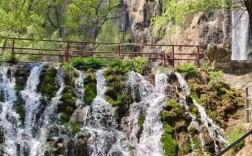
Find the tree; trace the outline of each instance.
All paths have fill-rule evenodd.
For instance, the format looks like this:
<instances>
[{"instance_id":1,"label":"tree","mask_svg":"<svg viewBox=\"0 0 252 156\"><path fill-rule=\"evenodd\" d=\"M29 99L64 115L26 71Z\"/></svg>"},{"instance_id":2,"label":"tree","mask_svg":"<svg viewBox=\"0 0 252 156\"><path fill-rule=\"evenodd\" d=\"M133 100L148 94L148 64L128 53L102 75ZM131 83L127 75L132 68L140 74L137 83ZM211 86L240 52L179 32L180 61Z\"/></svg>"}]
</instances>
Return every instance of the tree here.
<instances>
[{"instance_id":1,"label":"tree","mask_svg":"<svg viewBox=\"0 0 252 156\"><path fill-rule=\"evenodd\" d=\"M231 9L243 9L244 11L248 11L250 24L251 25L250 30L251 28L251 34L252 32L252 0L164 0L164 7L163 12L161 16L156 16L153 23L156 28L157 33L158 32L163 29L166 24L167 26L167 23L171 22L174 24L183 24L185 20L188 15L196 13L200 11L207 11L213 9L220 9L224 8Z\"/></svg>"},{"instance_id":2,"label":"tree","mask_svg":"<svg viewBox=\"0 0 252 156\"><path fill-rule=\"evenodd\" d=\"M51 36L54 32L58 32L59 38L68 39L72 39L95 40L99 34L103 25L104 25L107 20L119 18L124 12L125 8L121 9L122 4L120 0L0 0L0 16L2 19L0 23L0 36L22 37L31 38L51 38Z\"/></svg>"}]
</instances>

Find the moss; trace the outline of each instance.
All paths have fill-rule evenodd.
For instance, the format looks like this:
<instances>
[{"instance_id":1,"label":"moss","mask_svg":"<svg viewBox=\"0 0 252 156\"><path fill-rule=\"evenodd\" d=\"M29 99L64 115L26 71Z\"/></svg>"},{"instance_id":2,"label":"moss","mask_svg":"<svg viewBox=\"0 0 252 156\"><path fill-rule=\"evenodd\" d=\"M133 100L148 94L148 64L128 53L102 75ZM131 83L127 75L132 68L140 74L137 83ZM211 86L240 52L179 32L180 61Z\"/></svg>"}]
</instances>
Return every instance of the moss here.
<instances>
[{"instance_id":1,"label":"moss","mask_svg":"<svg viewBox=\"0 0 252 156\"><path fill-rule=\"evenodd\" d=\"M177 156L178 154L178 146L176 141L174 137L174 133L171 126L167 124L165 124L164 127L164 133L161 140L163 144L164 152L166 156Z\"/></svg>"},{"instance_id":2,"label":"moss","mask_svg":"<svg viewBox=\"0 0 252 156\"><path fill-rule=\"evenodd\" d=\"M176 121L182 118L184 113L183 114L183 110L182 107L176 102L177 101L173 99L169 99L166 106L164 112L163 110L162 115L161 117L162 121L172 121L169 123L173 123L172 126L175 122Z\"/></svg>"},{"instance_id":3,"label":"moss","mask_svg":"<svg viewBox=\"0 0 252 156\"><path fill-rule=\"evenodd\" d=\"M16 93L17 98L16 103L16 111L19 116L19 119L22 125L24 126L25 118L25 110L24 106L25 108L25 103L21 96L19 92Z\"/></svg>"},{"instance_id":4,"label":"moss","mask_svg":"<svg viewBox=\"0 0 252 156\"><path fill-rule=\"evenodd\" d=\"M185 154L191 153L192 152L192 148L190 143L188 141L185 145L184 150L185 148Z\"/></svg>"},{"instance_id":5,"label":"moss","mask_svg":"<svg viewBox=\"0 0 252 156\"><path fill-rule=\"evenodd\" d=\"M97 95L97 89L96 85L97 81L96 79L96 75L95 75L93 70L89 70L86 72L86 76L84 80L84 85L85 93L84 100L85 104L90 105L93 101L94 99Z\"/></svg>"},{"instance_id":6,"label":"moss","mask_svg":"<svg viewBox=\"0 0 252 156\"><path fill-rule=\"evenodd\" d=\"M200 139L196 136L193 137L193 142L195 151L200 151L201 150L200 143Z\"/></svg>"},{"instance_id":7,"label":"moss","mask_svg":"<svg viewBox=\"0 0 252 156\"><path fill-rule=\"evenodd\" d=\"M141 130L142 128L143 130L143 125L145 120L145 116L144 115L140 115L138 118L138 124Z\"/></svg>"},{"instance_id":8,"label":"moss","mask_svg":"<svg viewBox=\"0 0 252 156\"><path fill-rule=\"evenodd\" d=\"M41 77L42 81L41 79L42 82L40 90L43 96L45 96L47 101L50 101L52 97L54 97L55 96L57 91L59 88L59 86L56 81L57 71L54 67L51 67L49 68L45 71Z\"/></svg>"},{"instance_id":9,"label":"moss","mask_svg":"<svg viewBox=\"0 0 252 156\"><path fill-rule=\"evenodd\" d=\"M63 114L60 114L60 119L59 119L61 124L64 125L66 125L69 121L71 117L71 116L65 113L61 113Z\"/></svg>"},{"instance_id":10,"label":"moss","mask_svg":"<svg viewBox=\"0 0 252 156\"><path fill-rule=\"evenodd\" d=\"M73 87L69 85L66 85L63 90L63 91L62 95L60 99L61 103L57 105L57 112L59 113L63 113L64 115L62 116L61 114L61 118L60 120L62 124L69 121L71 116L74 112L77 107L76 108L75 102L76 104L76 100L75 96L77 95L75 95Z\"/></svg>"},{"instance_id":11,"label":"moss","mask_svg":"<svg viewBox=\"0 0 252 156\"><path fill-rule=\"evenodd\" d=\"M70 123L70 130L74 136L76 134L80 131L81 127L81 124L76 122L72 123Z\"/></svg>"},{"instance_id":12,"label":"moss","mask_svg":"<svg viewBox=\"0 0 252 156\"><path fill-rule=\"evenodd\" d=\"M85 87L85 93L84 100L85 104L90 105L93 101L95 98L97 94L97 92L96 83L91 83L84 85Z\"/></svg>"}]
</instances>

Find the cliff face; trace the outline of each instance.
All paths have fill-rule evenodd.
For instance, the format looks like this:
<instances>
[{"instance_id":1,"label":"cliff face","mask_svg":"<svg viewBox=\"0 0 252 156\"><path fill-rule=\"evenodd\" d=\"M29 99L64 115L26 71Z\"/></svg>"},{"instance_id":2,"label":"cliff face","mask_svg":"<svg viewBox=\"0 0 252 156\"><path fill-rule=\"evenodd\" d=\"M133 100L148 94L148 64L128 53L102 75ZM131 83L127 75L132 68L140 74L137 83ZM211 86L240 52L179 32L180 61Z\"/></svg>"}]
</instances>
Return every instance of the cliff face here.
<instances>
[{"instance_id":1,"label":"cliff face","mask_svg":"<svg viewBox=\"0 0 252 156\"><path fill-rule=\"evenodd\" d=\"M146 43L181 44L186 44L201 45L206 49L207 45L211 43L220 44L226 42L230 43L231 25L231 12L227 10L214 10L207 12L202 12L194 15L188 18L182 29L177 26L172 26L175 27L175 31L171 32L168 28L165 33L165 37L158 39L153 37L152 26L151 22L153 17L158 15L162 17L162 11L163 5L161 1L135 0L128 0L124 2L128 5L128 12L131 25L131 30L133 39L135 42Z\"/></svg>"}]
</instances>

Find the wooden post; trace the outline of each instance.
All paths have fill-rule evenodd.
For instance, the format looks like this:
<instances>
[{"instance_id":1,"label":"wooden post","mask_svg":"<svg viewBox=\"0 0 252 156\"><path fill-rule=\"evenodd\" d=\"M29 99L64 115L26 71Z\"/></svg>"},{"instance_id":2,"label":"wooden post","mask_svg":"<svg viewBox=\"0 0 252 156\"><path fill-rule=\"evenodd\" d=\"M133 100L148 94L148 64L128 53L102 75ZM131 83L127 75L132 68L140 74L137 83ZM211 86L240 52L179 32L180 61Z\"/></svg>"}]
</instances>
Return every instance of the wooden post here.
<instances>
[{"instance_id":1,"label":"wooden post","mask_svg":"<svg viewBox=\"0 0 252 156\"><path fill-rule=\"evenodd\" d=\"M198 67L200 67L200 55L199 57L200 52L200 48L201 47L197 46L197 58L196 59Z\"/></svg>"},{"instance_id":2,"label":"wooden post","mask_svg":"<svg viewBox=\"0 0 252 156\"><path fill-rule=\"evenodd\" d=\"M69 62L69 54L71 46L70 42L67 42L67 48L65 52L65 62Z\"/></svg>"},{"instance_id":3,"label":"wooden post","mask_svg":"<svg viewBox=\"0 0 252 156\"><path fill-rule=\"evenodd\" d=\"M119 44L117 48L117 56L120 60L121 54L121 45Z\"/></svg>"},{"instance_id":4,"label":"wooden post","mask_svg":"<svg viewBox=\"0 0 252 156\"><path fill-rule=\"evenodd\" d=\"M12 39L12 55L14 55L15 45L15 39Z\"/></svg>"},{"instance_id":5,"label":"wooden post","mask_svg":"<svg viewBox=\"0 0 252 156\"><path fill-rule=\"evenodd\" d=\"M175 56L174 58L175 49L173 45L172 47L172 65L174 68L175 64Z\"/></svg>"},{"instance_id":6,"label":"wooden post","mask_svg":"<svg viewBox=\"0 0 252 156\"><path fill-rule=\"evenodd\" d=\"M249 114L250 116L249 108L250 110L249 104L249 100L248 87L246 87L245 94L246 99L245 102L245 122L248 123L249 123Z\"/></svg>"}]
</instances>

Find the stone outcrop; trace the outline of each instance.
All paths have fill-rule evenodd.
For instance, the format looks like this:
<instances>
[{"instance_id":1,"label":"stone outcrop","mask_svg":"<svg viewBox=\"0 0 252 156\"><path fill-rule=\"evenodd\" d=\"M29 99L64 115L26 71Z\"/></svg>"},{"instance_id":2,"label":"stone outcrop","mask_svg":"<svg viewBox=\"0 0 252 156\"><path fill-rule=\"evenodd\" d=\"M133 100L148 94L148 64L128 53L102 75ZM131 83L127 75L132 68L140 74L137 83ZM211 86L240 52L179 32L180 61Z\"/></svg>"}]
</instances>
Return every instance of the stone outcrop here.
<instances>
[{"instance_id":1,"label":"stone outcrop","mask_svg":"<svg viewBox=\"0 0 252 156\"><path fill-rule=\"evenodd\" d=\"M230 46L226 46L225 44L223 45L209 44L207 51L207 56L210 62L216 61L217 62L229 62L231 60L231 56L232 52L231 51Z\"/></svg>"}]
</instances>

